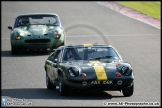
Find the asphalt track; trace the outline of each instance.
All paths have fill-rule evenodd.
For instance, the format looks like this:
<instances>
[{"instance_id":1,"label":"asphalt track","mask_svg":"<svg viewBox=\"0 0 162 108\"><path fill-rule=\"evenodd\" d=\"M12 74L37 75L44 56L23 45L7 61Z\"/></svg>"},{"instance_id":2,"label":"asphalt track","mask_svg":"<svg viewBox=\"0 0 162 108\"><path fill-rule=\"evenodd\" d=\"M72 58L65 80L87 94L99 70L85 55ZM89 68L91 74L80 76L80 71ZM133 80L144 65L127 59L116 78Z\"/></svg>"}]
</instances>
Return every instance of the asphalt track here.
<instances>
[{"instance_id":1,"label":"asphalt track","mask_svg":"<svg viewBox=\"0 0 162 108\"><path fill-rule=\"evenodd\" d=\"M26 99L25 102L28 103L32 103L32 106L54 106L52 107L61 106L103 106L103 102L107 102L106 104L113 102L117 104L120 102L127 103L143 103L154 104L158 103L161 105L161 61L160 55L161 51L160 47L161 41L160 29L137 20L133 19L122 14L118 12L94 2L13 2L7 1L9 2L2 2L1 25L1 93L1 97L16 99ZM44 63L48 56L49 55L39 52L25 52L21 54L15 56L11 55L11 49L9 37L10 31L6 28L9 26L13 26L15 17L20 14L27 13L31 13L34 12L57 13L60 17L63 26L66 30L67 38L67 44L97 43L103 43L110 44L116 48L122 56L124 61L131 63L133 67L135 75L135 87L133 96L129 97L123 97L122 93L118 91L93 92L86 92L72 93L71 96L60 96L58 88L55 90L46 90L45 78ZM128 107L128 104L124 105Z\"/></svg>"}]
</instances>

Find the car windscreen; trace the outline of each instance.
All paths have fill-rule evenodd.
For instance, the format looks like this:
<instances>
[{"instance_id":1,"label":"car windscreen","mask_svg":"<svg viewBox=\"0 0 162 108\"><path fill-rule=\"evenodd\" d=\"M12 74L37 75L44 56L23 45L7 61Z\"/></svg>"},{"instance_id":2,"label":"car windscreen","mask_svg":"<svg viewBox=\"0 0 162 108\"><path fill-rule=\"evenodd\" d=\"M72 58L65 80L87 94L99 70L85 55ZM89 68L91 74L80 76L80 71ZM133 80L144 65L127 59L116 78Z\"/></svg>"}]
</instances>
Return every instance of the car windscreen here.
<instances>
[{"instance_id":1,"label":"car windscreen","mask_svg":"<svg viewBox=\"0 0 162 108\"><path fill-rule=\"evenodd\" d=\"M113 48L109 47L74 47L70 48L65 48L62 61L66 61L77 60L89 60L93 59L91 60L95 59L93 60L98 59L108 59L112 58L110 59L115 60L119 59L119 56L118 55Z\"/></svg>"},{"instance_id":2,"label":"car windscreen","mask_svg":"<svg viewBox=\"0 0 162 108\"><path fill-rule=\"evenodd\" d=\"M41 24L52 25L60 25L60 23L57 16L51 15L33 15L31 16L24 16L18 17L16 22L16 26L31 25L37 25Z\"/></svg>"}]
</instances>

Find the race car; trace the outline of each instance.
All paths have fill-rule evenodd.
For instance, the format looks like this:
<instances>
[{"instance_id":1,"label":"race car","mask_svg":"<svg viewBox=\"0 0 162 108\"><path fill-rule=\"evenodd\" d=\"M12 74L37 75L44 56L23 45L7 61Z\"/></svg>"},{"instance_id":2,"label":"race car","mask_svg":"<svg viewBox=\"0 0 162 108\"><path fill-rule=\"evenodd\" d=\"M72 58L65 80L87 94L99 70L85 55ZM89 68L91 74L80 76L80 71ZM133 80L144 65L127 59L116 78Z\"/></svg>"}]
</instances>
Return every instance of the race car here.
<instances>
[{"instance_id":1,"label":"race car","mask_svg":"<svg viewBox=\"0 0 162 108\"><path fill-rule=\"evenodd\" d=\"M102 91L111 90L122 91L123 95L127 97L127 96L131 96L133 95L134 87L134 80L133 69L130 63L126 62L123 61L121 56L118 52L113 46L105 44L80 44L78 45L71 45L61 46L59 47L53 52L49 55L45 62L44 67L46 74L46 85L48 89L56 89L56 86L60 87L59 88L60 95L68 95L71 89L72 90L87 90L85 89L92 90L104 90Z\"/></svg>"},{"instance_id":2,"label":"race car","mask_svg":"<svg viewBox=\"0 0 162 108\"><path fill-rule=\"evenodd\" d=\"M27 13L29 14L24 14L18 15L16 19L15 20L14 27L8 26L8 30L9 28L11 31L10 36L11 48L11 52L12 54L16 54L20 51L18 50L27 49L39 49L50 52L48 53L51 53L52 50L62 45L65 45L65 41L66 36L64 28L62 26L58 15L54 13Z\"/></svg>"}]
</instances>

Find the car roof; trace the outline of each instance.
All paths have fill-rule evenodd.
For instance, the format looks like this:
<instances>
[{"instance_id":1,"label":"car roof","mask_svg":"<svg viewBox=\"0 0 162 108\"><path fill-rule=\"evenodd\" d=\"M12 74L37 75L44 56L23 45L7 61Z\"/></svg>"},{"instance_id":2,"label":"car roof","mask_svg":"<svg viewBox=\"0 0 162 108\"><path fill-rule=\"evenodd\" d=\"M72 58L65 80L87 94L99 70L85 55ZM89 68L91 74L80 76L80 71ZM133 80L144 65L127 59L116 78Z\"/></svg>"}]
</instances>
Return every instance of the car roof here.
<instances>
[{"instance_id":1,"label":"car roof","mask_svg":"<svg viewBox=\"0 0 162 108\"><path fill-rule=\"evenodd\" d=\"M102 47L100 46L104 47L107 47L111 45L103 44L77 44L71 45L72 44L65 46L67 47L88 47L92 46L90 47L95 46Z\"/></svg>"},{"instance_id":2,"label":"car roof","mask_svg":"<svg viewBox=\"0 0 162 108\"><path fill-rule=\"evenodd\" d=\"M59 49L64 47L65 48L78 47L94 47L92 46L99 47L113 47L113 46L106 44L69 44L71 45L60 46Z\"/></svg>"},{"instance_id":3,"label":"car roof","mask_svg":"<svg viewBox=\"0 0 162 108\"><path fill-rule=\"evenodd\" d=\"M19 17L24 16L37 15L52 15L59 16L57 14L53 13L27 13L25 14L21 14L16 17Z\"/></svg>"}]
</instances>

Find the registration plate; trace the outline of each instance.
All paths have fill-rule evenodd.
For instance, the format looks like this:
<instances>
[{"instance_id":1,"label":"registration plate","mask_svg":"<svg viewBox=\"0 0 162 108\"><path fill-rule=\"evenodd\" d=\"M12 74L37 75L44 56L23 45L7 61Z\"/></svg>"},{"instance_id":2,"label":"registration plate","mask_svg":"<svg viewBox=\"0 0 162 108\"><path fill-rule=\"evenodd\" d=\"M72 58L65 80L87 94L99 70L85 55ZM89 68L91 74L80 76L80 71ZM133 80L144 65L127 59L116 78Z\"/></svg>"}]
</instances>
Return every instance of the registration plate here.
<instances>
[{"instance_id":1,"label":"registration plate","mask_svg":"<svg viewBox=\"0 0 162 108\"><path fill-rule=\"evenodd\" d=\"M31 36L32 39L44 38L44 36Z\"/></svg>"},{"instance_id":2,"label":"registration plate","mask_svg":"<svg viewBox=\"0 0 162 108\"><path fill-rule=\"evenodd\" d=\"M112 80L109 80L105 81L91 81L91 84L101 85L99 84L112 85L113 83L113 81Z\"/></svg>"}]
</instances>

